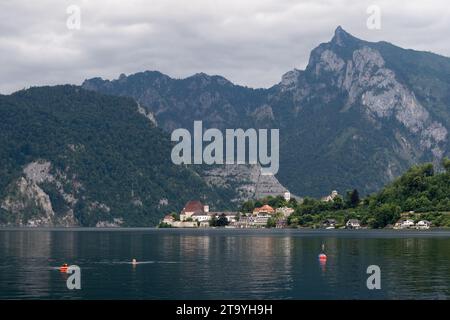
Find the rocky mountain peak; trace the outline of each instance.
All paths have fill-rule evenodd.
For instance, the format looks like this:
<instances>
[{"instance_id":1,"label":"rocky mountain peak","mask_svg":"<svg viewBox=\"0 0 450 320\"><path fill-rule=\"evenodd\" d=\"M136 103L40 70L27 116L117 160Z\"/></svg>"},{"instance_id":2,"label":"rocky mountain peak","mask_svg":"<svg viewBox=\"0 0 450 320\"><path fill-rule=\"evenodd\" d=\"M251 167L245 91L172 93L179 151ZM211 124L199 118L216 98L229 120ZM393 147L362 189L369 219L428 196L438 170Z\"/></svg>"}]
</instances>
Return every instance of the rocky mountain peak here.
<instances>
[{"instance_id":1,"label":"rocky mountain peak","mask_svg":"<svg viewBox=\"0 0 450 320\"><path fill-rule=\"evenodd\" d=\"M302 71L297 69L296 69L289 71L283 75L281 80L280 85L283 88L291 88L296 86L298 82L298 79Z\"/></svg>"},{"instance_id":2,"label":"rocky mountain peak","mask_svg":"<svg viewBox=\"0 0 450 320\"><path fill-rule=\"evenodd\" d=\"M385 42L370 42L354 37L340 26L335 29L333 37L312 50L306 70L294 69L284 74L279 83L268 90L256 90L234 85L223 77L199 73L187 78L164 82L148 73L148 77L128 76L130 83L126 86L119 86L117 82L107 83L102 86L93 86L100 80L94 79L83 87L111 94L129 96L141 103L142 107L152 112L162 128L168 131L181 127L189 127L194 119L203 119L208 126L220 128L263 126L275 125L285 131L281 157L284 164L277 177L279 181L297 195L320 195L330 189L358 188L361 192L373 192L415 163L432 160L438 162L449 150L450 116L448 112L450 59L429 53L403 49ZM355 174L352 166L365 163L368 159L375 164Z\"/></svg>"},{"instance_id":3,"label":"rocky mountain peak","mask_svg":"<svg viewBox=\"0 0 450 320\"><path fill-rule=\"evenodd\" d=\"M197 83L201 86L204 87L213 83L215 83L219 85L233 85L230 81L225 78L221 76L215 75L209 75L203 72L201 72L193 75L187 78L184 80L193 81Z\"/></svg>"},{"instance_id":4,"label":"rocky mountain peak","mask_svg":"<svg viewBox=\"0 0 450 320\"><path fill-rule=\"evenodd\" d=\"M340 26L338 26L335 30L334 35L331 41L332 44L335 44L342 47L346 46L347 44L354 43L354 42L360 40L350 34L346 31Z\"/></svg>"}]
</instances>

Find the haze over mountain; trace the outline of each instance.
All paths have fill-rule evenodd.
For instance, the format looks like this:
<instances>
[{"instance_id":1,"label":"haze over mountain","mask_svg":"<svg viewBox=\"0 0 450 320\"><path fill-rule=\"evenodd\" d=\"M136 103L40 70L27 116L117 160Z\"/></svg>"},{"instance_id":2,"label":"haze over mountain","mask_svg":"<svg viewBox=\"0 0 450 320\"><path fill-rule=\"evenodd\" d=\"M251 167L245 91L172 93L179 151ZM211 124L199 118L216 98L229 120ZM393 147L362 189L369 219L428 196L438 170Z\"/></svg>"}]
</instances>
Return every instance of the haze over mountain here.
<instances>
[{"instance_id":1,"label":"haze over mountain","mask_svg":"<svg viewBox=\"0 0 450 320\"><path fill-rule=\"evenodd\" d=\"M281 82L268 89L253 89L235 85L224 78L200 73L185 79L175 79L155 71L148 71L128 76L122 75L117 80L89 79L82 84L83 88L108 94L132 97L154 115L157 125L169 132L176 128L191 128L194 120L203 120L204 128L280 128L280 169L277 177L281 184L297 195L322 196L334 188L342 192L355 187L364 194L376 191L408 169L413 164L428 161L439 163L443 156L448 155L450 147L448 133L450 126L450 59L433 53L402 49L386 42L369 42L355 38L338 26L331 41L320 45L311 52L309 63L305 70L292 70L283 75Z\"/></svg>"}]
</instances>

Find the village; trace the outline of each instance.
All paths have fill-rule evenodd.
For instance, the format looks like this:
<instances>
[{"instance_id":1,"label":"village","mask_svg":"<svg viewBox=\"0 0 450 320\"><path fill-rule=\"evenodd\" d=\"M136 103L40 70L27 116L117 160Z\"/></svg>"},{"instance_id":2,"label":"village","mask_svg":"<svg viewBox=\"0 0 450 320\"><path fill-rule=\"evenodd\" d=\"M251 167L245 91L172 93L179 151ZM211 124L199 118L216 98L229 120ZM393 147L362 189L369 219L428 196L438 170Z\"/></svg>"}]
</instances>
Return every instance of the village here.
<instances>
[{"instance_id":1,"label":"village","mask_svg":"<svg viewBox=\"0 0 450 320\"><path fill-rule=\"evenodd\" d=\"M275 228L279 229L284 228L290 228L288 220L295 210L287 206L275 207L265 204L259 207L255 207L252 212L224 211L210 211L209 205L205 204L198 200L190 200L185 205L179 214L175 213L167 214L160 222L159 228L212 228L216 227L233 228ZM358 219L350 219L346 220L344 225L339 225L336 219L329 218L322 221L320 228L328 230L335 229L348 229L352 230L367 229ZM425 220L421 220L416 223L412 219L402 218L389 228L397 230L409 229L426 230L431 227L431 222ZM321 201L328 202L333 201L338 195L337 191L332 191L330 195L322 198ZM291 196L289 192L285 192L283 195L284 200L289 202Z\"/></svg>"}]
</instances>

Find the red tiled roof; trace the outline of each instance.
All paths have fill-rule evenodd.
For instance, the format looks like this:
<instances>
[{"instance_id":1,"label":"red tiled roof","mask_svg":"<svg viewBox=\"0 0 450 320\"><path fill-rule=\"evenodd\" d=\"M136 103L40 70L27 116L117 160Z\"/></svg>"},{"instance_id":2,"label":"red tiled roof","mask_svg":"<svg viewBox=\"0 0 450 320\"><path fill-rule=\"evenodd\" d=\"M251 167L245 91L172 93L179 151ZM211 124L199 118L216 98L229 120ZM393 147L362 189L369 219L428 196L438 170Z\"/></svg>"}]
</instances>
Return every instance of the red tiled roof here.
<instances>
[{"instance_id":1,"label":"red tiled roof","mask_svg":"<svg viewBox=\"0 0 450 320\"><path fill-rule=\"evenodd\" d=\"M200 211L203 212L204 208L203 204L199 201L195 200L195 201L190 200L192 201L188 201L183 209L183 212L196 212Z\"/></svg>"},{"instance_id":2,"label":"red tiled roof","mask_svg":"<svg viewBox=\"0 0 450 320\"><path fill-rule=\"evenodd\" d=\"M274 210L271 206L267 205L263 205L263 206L259 208L255 208L254 211L257 212L274 212Z\"/></svg>"}]
</instances>

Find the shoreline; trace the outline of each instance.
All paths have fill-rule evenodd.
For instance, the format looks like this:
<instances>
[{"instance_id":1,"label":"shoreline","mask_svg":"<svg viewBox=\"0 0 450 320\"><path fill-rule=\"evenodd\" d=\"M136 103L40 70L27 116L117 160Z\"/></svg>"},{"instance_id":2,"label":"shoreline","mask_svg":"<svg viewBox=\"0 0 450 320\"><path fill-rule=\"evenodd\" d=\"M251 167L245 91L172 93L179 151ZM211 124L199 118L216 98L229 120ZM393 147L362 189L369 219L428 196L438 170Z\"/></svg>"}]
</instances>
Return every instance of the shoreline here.
<instances>
[{"instance_id":1,"label":"shoreline","mask_svg":"<svg viewBox=\"0 0 450 320\"><path fill-rule=\"evenodd\" d=\"M356 230L348 229L333 229L329 230L325 229L297 228L299 229L289 228L282 229L272 228L168 228L146 227L117 227L109 228L87 227L0 227L0 232L5 231L10 231L17 232L21 231L32 232L140 232L181 234L185 233L212 234L244 234L255 235L259 234L276 235L313 235L330 236L341 235L356 236L360 235L363 236L367 235L371 236L382 235L393 236L397 235L404 236L439 236L450 237L450 228L432 228L427 230L407 229L360 229Z\"/></svg>"}]
</instances>

